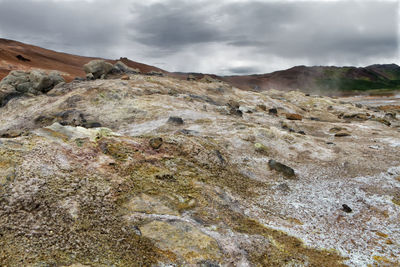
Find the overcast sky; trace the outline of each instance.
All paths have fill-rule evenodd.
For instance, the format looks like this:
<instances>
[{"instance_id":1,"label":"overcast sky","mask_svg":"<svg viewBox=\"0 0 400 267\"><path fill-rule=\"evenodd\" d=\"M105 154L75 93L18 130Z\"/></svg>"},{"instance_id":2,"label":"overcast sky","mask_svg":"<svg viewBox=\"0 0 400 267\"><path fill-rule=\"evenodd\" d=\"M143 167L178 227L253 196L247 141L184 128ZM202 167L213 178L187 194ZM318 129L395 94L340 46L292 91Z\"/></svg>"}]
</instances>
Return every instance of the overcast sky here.
<instances>
[{"instance_id":1,"label":"overcast sky","mask_svg":"<svg viewBox=\"0 0 400 267\"><path fill-rule=\"evenodd\" d=\"M0 0L0 37L21 41L56 50L75 54L108 58L128 57L133 60L152 65L171 71L214 73L226 75L236 74L265 73L298 65L348 65L363 66L376 63L393 63L400 64L399 41L399 1L329 1L207 0L79 0Z\"/></svg>"}]
</instances>

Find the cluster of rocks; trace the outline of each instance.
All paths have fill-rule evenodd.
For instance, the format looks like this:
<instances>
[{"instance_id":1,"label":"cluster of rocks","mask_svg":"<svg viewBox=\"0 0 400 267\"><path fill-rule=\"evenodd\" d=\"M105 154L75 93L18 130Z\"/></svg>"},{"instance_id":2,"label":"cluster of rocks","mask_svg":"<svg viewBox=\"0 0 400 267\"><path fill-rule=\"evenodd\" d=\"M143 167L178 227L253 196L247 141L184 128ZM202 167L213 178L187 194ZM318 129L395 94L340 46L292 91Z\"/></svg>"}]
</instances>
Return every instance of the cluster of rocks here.
<instances>
[{"instance_id":1,"label":"cluster of rocks","mask_svg":"<svg viewBox=\"0 0 400 267\"><path fill-rule=\"evenodd\" d=\"M0 106L4 105L13 97L25 94L33 94L35 95L49 92L52 89L57 85L65 81L63 77L56 71L52 71L48 74L42 71L38 70L34 70L30 71L11 71L4 79L0 81Z\"/></svg>"},{"instance_id":2,"label":"cluster of rocks","mask_svg":"<svg viewBox=\"0 0 400 267\"><path fill-rule=\"evenodd\" d=\"M129 67L121 61L119 61L115 64L113 65L110 63L103 60L93 60L88 63L84 65L84 70L86 74L86 80L105 79L107 75L118 74L136 74L140 73L140 69L134 69Z\"/></svg>"}]
</instances>

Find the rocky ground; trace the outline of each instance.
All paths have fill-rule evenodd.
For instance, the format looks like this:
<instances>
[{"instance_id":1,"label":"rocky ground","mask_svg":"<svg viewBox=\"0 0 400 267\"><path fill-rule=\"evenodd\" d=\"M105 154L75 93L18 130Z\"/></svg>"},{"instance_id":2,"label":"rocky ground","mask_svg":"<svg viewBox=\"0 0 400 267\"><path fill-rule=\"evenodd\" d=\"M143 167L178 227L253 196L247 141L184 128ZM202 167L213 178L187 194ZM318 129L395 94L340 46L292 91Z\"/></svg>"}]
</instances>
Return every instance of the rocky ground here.
<instances>
[{"instance_id":1,"label":"rocky ground","mask_svg":"<svg viewBox=\"0 0 400 267\"><path fill-rule=\"evenodd\" d=\"M246 92L217 81L183 81L172 78L131 74L127 77L63 83L45 94L20 96L9 100L0 110L0 249L0 266L320 266L398 266L400 262L400 131L399 108L395 106L381 108L367 107L325 97L309 96L299 92Z\"/></svg>"}]
</instances>

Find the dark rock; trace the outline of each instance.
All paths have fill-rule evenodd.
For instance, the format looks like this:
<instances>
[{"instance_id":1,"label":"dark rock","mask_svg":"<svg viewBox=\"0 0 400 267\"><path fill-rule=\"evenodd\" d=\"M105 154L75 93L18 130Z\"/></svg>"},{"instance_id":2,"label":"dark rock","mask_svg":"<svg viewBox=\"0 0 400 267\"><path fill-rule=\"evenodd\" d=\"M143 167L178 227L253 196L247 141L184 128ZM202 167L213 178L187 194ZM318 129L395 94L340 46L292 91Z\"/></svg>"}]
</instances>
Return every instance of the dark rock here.
<instances>
[{"instance_id":1,"label":"dark rock","mask_svg":"<svg viewBox=\"0 0 400 267\"><path fill-rule=\"evenodd\" d=\"M233 108L231 108L229 112L231 116L232 115L238 116L242 117L243 116L243 112L239 109Z\"/></svg>"},{"instance_id":2,"label":"dark rock","mask_svg":"<svg viewBox=\"0 0 400 267\"><path fill-rule=\"evenodd\" d=\"M179 117L172 116L170 117L169 118L167 122L173 124L179 125L183 125L184 123L183 119Z\"/></svg>"},{"instance_id":3,"label":"dark rock","mask_svg":"<svg viewBox=\"0 0 400 267\"><path fill-rule=\"evenodd\" d=\"M17 55L16 58L21 61L26 62L30 62L31 60L27 58L25 58L25 57L21 55Z\"/></svg>"},{"instance_id":4,"label":"dark rock","mask_svg":"<svg viewBox=\"0 0 400 267\"><path fill-rule=\"evenodd\" d=\"M19 137L23 135L26 135L26 132L23 130L11 130L9 129L5 131L0 131L0 138L14 138Z\"/></svg>"},{"instance_id":5,"label":"dark rock","mask_svg":"<svg viewBox=\"0 0 400 267\"><path fill-rule=\"evenodd\" d=\"M161 137L157 137L155 138L151 138L149 141L149 145L154 149L159 149L163 143L163 139Z\"/></svg>"},{"instance_id":6,"label":"dark rock","mask_svg":"<svg viewBox=\"0 0 400 267\"><path fill-rule=\"evenodd\" d=\"M220 265L216 262L207 260L203 260L198 262L197 263L197 267L220 267Z\"/></svg>"},{"instance_id":7,"label":"dark rock","mask_svg":"<svg viewBox=\"0 0 400 267\"><path fill-rule=\"evenodd\" d=\"M320 119L315 117L311 117L310 120L315 121L322 121Z\"/></svg>"},{"instance_id":8,"label":"dark rock","mask_svg":"<svg viewBox=\"0 0 400 267\"><path fill-rule=\"evenodd\" d=\"M85 122L81 125L79 125L84 127L87 128L97 128L102 127L101 123L97 122Z\"/></svg>"},{"instance_id":9,"label":"dark rock","mask_svg":"<svg viewBox=\"0 0 400 267\"><path fill-rule=\"evenodd\" d=\"M83 81L87 80L86 79L82 77L76 77L75 76L74 81L79 81L77 82Z\"/></svg>"},{"instance_id":10,"label":"dark rock","mask_svg":"<svg viewBox=\"0 0 400 267\"><path fill-rule=\"evenodd\" d=\"M342 210L347 213L351 213L352 211L352 210L348 205L344 204L342 206Z\"/></svg>"},{"instance_id":11,"label":"dark rock","mask_svg":"<svg viewBox=\"0 0 400 267\"><path fill-rule=\"evenodd\" d=\"M159 180L171 182L175 182L176 180L174 176L170 174L158 174L160 175L156 175L155 178Z\"/></svg>"},{"instance_id":12,"label":"dark rock","mask_svg":"<svg viewBox=\"0 0 400 267\"><path fill-rule=\"evenodd\" d=\"M335 134L335 137L344 137L352 135L348 132L343 130L344 131L340 131Z\"/></svg>"},{"instance_id":13,"label":"dark rock","mask_svg":"<svg viewBox=\"0 0 400 267\"><path fill-rule=\"evenodd\" d=\"M271 115L277 115L278 113L278 112L276 108L272 108L268 110L268 113Z\"/></svg>"},{"instance_id":14,"label":"dark rock","mask_svg":"<svg viewBox=\"0 0 400 267\"><path fill-rule=\"evenodd\" d=\"M291 178L295 178L295 171L291 168L281 163L274 160L269 160L268 164L270 168L271 169L279 172L285 175L286 177Z\"/></svg>"},{"instance_id":15,"label":"dark rock","mask_svg":"<svg viewBox=\"0 0 400 267\"><path fill-rule=\"evenodd\" d=\"M67 110L65 111L64 111L55 115L55 117L59 120L61 125L66 126L66 125L73 126L84 126L87 121L82 113L76 110Z\"/></svg>"},{"instance_id":16,"label":"dark rock","mask_svg":"<svg viewBox=\"0 0 400 267\"><path fill-rule=\"evenodd\" d=\"M301 130L302 131L298 131L299 134L306 135L306 133L305 132Z\"/></svg>"},{"instance_id":17,"label":"dark rock","mask_svg":"<svg viewBox=\"0 0 400 267\"><path fill-rule=\"evenodd\" d=\"M355 106L358 108L362 108L364 106L362 104L358 103L357 102Z\"/></svg>"}]
</instances>

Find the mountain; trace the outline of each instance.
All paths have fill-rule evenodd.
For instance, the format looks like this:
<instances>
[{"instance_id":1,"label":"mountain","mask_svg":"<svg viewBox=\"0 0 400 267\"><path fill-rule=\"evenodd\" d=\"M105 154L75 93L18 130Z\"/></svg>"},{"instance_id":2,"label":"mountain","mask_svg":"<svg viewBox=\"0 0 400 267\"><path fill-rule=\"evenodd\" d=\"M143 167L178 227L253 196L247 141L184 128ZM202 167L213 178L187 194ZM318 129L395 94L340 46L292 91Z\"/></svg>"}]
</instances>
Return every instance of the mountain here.
<instances>
[{"instance_id":1,"label":"mountain","mask_svg":"<svg viewBox=\"0 0 400 267\"><path fill-rule=\"evenodd\" d=\"M67 81L71 81L76 77L84 77L85 73L82 68L83 65L96 58L79 56L58 52L19 42L5 39L0 39L0 80L6 76L11 70L29 70L35 68L46 70L59 70ZM120 58L120 60L130 67L139 69L141 72L146 73L152 71L166 72L156 67L132 61L126 58ZM106 60L113 64L117 62L117 60Z\"/></svg>"},{"instance_id":2,"label":"mountain","mask_svg":"<svg viewBox=\"0 0 400 267\"><path fill-rule=\"evenodd\" d=\"M278 71L268 74L241 76L232 76L222 77L221 79L238 87L250 90L265 90L269 89L290 90L300 90L304 92L319 92L323 94L332 94L343 93L351 91L361 91L377 89L386 89L395 90L400 89L400 67L395 64L387 64L383 65L373 65L366 67L335 67L317 66L311 67L301 66L297 66L286 70Z\"/></svg>"}]
</instances>

